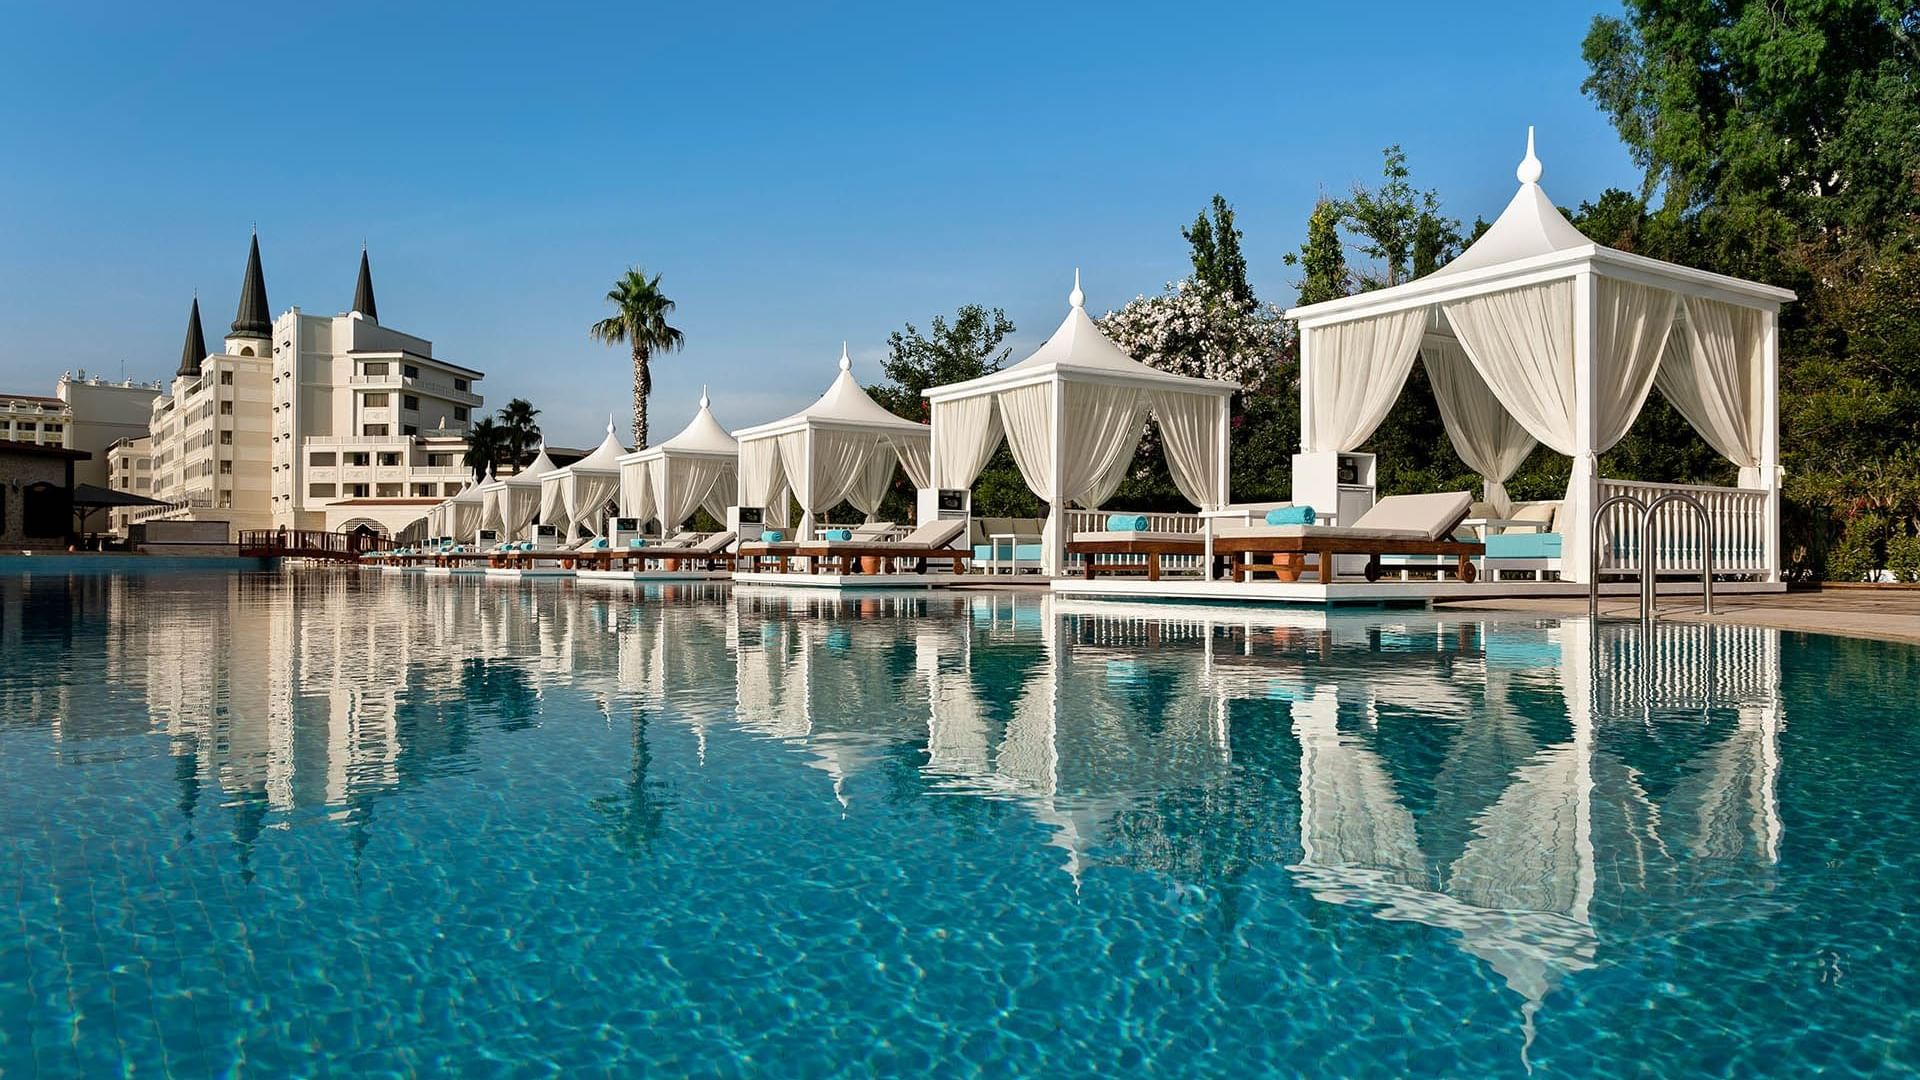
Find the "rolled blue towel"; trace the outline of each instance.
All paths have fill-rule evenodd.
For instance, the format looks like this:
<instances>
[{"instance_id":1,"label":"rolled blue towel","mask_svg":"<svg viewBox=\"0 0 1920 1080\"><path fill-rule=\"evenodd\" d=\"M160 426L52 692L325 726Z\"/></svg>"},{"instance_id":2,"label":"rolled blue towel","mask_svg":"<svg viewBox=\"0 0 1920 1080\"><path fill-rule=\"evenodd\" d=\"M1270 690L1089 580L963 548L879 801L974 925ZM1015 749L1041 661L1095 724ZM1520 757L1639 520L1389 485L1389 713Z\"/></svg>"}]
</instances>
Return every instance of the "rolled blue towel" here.
<instances>
[{"instance_id":1,"label":"rolled blue towel","mask_svg":"<svg viewBox=\"0 0 1920 1080\"><path fill-rule=\"evenodd\" d=\"M629 539L629 548L644 548L647 544L646 538L637 537Z\"/></svg>"},{"instance_id":2,"label":"rolled blue towel","mask_svg":"<svg viewBox=\"0 0 1920 1080\"><path fill-rule=\"evenodd\" d=\"M767 543L776 543L781 542L784 538L784 533L779 530L764 530L760 535L761 541Z\"/></svg>"},{"instance_id":3,"label":"rolled blue towel","mask_svg":"<svg viewBox=\"0 0 1920 1080\"><path fill-rule=\"evenodd\" d=\"M1148 530L1148 520L1145 515L1131 514L1111 514L1107 520L1106 526L1108 531L1117 532L1139 532Z\"/></svg>"},{"instance_id":4,"label":"rolled blue towel","mask_svg":"<svg viewBox=\"0 0 1920 1080\"><path fill-rule=\"evenodd\" d=\"M1296 505L1287 507L1276 508L1268 511L1265 520L1268 525L1313 525L1316 520L1316 514L1312 506Z\"/></svg>"},{"instance_id":5,"label":"rolled blue towel","mask_svg":"<svg viewBox=\"0 0 1920 1080\"><path fill-rule=\"evenodd\" d=\"M821 532L821 539L828 541L850 541L852 537L851 529L828 529Z\"/></svg>"},{"instance_id":6,"label":"rolled blue towel","mask_svg":"<svg viewBox=\"0 0 1920 1080\"><path fill-rule=\"evenodd\" d=\"M596 538L592 543L593 550L606 550L609 546L608 541L604 538Z\"/></svg>"}]
</instances>

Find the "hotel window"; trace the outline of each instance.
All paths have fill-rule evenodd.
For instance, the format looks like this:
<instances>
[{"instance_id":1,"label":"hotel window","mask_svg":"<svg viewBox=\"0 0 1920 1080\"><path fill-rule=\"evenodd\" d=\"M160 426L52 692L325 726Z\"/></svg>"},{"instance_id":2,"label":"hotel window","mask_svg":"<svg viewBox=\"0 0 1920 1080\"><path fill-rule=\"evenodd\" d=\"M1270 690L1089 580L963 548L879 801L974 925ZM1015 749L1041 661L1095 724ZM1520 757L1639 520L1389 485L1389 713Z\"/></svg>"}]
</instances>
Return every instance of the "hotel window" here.
<instances>
[{"instance_id":1,"label":"hotel window","mask_svg":"<svg viewBox=\"0 0 1920 1080\"><path fill-rule=\"evenodd\" d=\"M382 423L378 424L367 424L363 425L363 436L387 436L389 433L389 425Z\"/></svg>"},{"instance_id":2,"label":"hotel window","mask_svg":"<svg viewBox=\"0 0 1920 1080\"><path fill-rule=\"evenodd\" d=\"M365 452L353 452L345 455L345 464L349 466L358 466L362 467L367 466L370 462L370 455Z\"/></svg>"},{"instance_id":3,"label":"hotel window","mask_svg":"<svg viewBox=\"0 0 1920 1080\"><path fill-rule=\"evenodd\" d=\"M381 452L378 456L378 464L382 466L397 466L401 464L400 458L400 454L396 452Z\"/></svg>"},{"instance_id":4,"label":"hotel window","mask_svg":"<svg viewBox=\"0 0 1920 1080\"><path fill-rule=\"evenodd\" d=\"M453 383L455 390L464 392L469 390L469 380L462 378L454 378Z\"/></svg>"},{"instance_id":5,"label":"hotel window","mask_svg":"<svg viewBox=\"0 0 1920 1080\"><path fill-rule=\"evenodd\" d=\"M30 434L37 432L38 426L36 422L26 421L20 421L15 423L15 433Z\"/></svg>"},{"instance_id":6,"label":"hotel window","mask_svg":"<svg viewBox=\"0 0 1920 1080\"><path fill-rule=\"evenodd\" d=\"M363 402L364 406L370 408L386 408L389 404L389 394L385 392L367 393Z\"/></svg>"},{"instance_id":7,"label":"hotel window","mask_svg":"<svg viewBox=\"0 0 1920 1080\"><path fill-rule=\"evenodd\" d=\"M403 434L410 436L416 436L420 433L417 425L408 424L403 426Z\"/></svg>"},{"instance_id":8,"label":"hotel window","mask_svg":"<svg viewBox=\"0 0 1920 1080\"><path fill-rule=\"evenodd\" d=\"M402 402L402 409L413 411L419 411L419 397L411 395L403 395Z\"/></svg>"},{"instance_id":9,"label":"hotel window","mask_svg":"<svg viewBox=\"0 0 1920 1080\"><path fill-rule=\"evenodd\" d=\"M331 498L335 496L336 486L330 483L309 483L309 498Z\"/></svg>"},{"instance_id":10,"label":"hotel window","mask_svg":"<svg viewBox=\"0 0 1920 1080\"><path fill-rule=\"evenodd\" d=\"M368 496L369 488L368 484L351 484L346 486L346 492L349 497L358 498L364 498Z\"/></svg>"},{"instance_id":11,"label":"hotel window","mask_svg":"<svg viewBox=\"0 0 1920 1080\"><path fill-rule=\"evenodd\" d=\"M234 414L233 402L229 401L221 401L219 404L219 412L221 415L230 416Z\"/></svg>"},{"instance_id":12,"label":"hotel window","mask_svg":"<svg viewBox=\"0 0 1920 1080\"><path fill-rule=\"evenodd\" d=\"M397 498L402 497L403 485L396 483L377 485L377 497L384 498Z\"/></svg>"},{"instance_id":13,"label":"hotel window","mask_svg":"<svg viewBox=\"0 0 1920 1080\"><path fill-rule=\"evenodd\" d=\"M309 465L317 467L332 467L335 463L335 454L331 452L316 452L309 453Z\"/></svg>"},{"instance_id":14,"label":"hotel window","mask_svg":"<svg viewBox=\"0 0 1920 1080\"><path fill-rule=\"evenodd\" d=\"M416 497L432 497L436 495L435 485L430 484L417 483L413 485L413 495Z\"/></svg>"},{"instance_id":15,"label":"hotel window","mask_svg":"<svg viewBox=\"0 0 1920 1080\"><path fill-rule=\"evenodd\" d=\"M409 379L417 379L419 376L419 370L416 366L410 365L403 365L403 376Z\"/></svg>"},{"instance_id":16,"label":"hotel window","mask_svg":"<svg viewBox=\"0 0 1920 1080\"><path fill-rule=\"evenodd\" d=\"M441 468L442 467L451 467L453 463L453 455L441 453L442 454L429 454L427 461L429 467Z\"/></svg>"},{"instance_id":17,"label":"hotel window","mask_svg":"<svg viewBox=\"0 0 1920 1080\"><path fill-rule=\"evenodd\" d=\"M363 368L363 374L370 376L384 376L388 374L389 366L386 362L367 362Z\"/></svg>"},{"instance_id":18,"label":"hotel window","mask_svg":"<svg viewBox=\"0 0 1920 1080\"><path fill-rule=\"evenodd\" d=\"M219 377L219 381L220 385L232 386L234 382L234 374L230 371L221 371Z\"/></svg>"},{"instance_id":19,"label":"hotel window","mask_svg":"<svg viewBox=\"0 0 1920 1080\"><path fill-rule=\"evenodd\" d=\"M229 460L221 460L219 463L219 473L222 475L231 475L233 471L233 462Z\"/></svg>"},{"instance_id":20,"label":"hotel window","mask_svg":"<svg viewBox=\"0 0 1920 1080\"><path fill-rule=\"evenodd\" d=\"M229 446L233 445L233 432L229 430L222 430L219 434L219 444Z\"/></svg>"},{"instance_id":21,"label":"hotel window","mask_svg":"<svg viewBox=\"0 0 1920 1080\"><path fill-rule=\"evenodd\" d=\"M468 419L469 413L468 409L463 406L457 406L454 410L454 418L458 421L464 422Z\"/></svg>"}]
</instances>

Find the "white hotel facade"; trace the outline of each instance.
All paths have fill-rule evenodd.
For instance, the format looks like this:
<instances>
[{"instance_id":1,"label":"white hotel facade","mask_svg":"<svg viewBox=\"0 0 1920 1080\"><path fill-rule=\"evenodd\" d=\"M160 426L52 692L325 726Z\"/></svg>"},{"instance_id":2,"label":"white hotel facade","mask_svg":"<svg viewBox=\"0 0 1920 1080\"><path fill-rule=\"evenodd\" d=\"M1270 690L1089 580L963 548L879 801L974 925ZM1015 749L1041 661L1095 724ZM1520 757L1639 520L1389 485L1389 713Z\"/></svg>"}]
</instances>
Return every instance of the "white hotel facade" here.
<instances>
[{"instance_id":1,"label":"white hotel facade","mask_svg":"<svg viewBox=\"0 0 1920 1080\"><path fill-rule=\"evenodd\" d=\"M256 237L250 253L240 306L221 353L207 353L195 301L179 372L170 393L156 401L151 426L154 496L170 505L130 514L133 521L167 518L229 521L232 529L274 528L398 533L472 478L463 464L467 430L484 406L476 387L483 373L434 357L431 341L379 325L367 256L363 253L351 311L320 317L292 308L270 320Z\"/></svg>"}]
</instances>

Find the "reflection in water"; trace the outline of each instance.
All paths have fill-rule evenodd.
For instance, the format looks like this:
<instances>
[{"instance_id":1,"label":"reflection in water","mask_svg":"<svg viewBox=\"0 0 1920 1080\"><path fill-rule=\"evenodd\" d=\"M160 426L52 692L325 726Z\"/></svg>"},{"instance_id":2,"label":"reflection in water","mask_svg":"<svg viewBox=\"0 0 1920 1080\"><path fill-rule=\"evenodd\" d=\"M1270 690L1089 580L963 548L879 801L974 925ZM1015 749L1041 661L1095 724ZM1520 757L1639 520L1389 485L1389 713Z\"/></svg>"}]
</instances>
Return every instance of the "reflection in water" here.
<instances>
[{"instance_id":1,"label":"reflection in water","mask_svg":"<svg viewBox=\"0 0 1920 1080\"><path fill-rule=\"evenodd\" d=\"M478 730L536 739L547 697L559 690L592 698L608 722L630 726L630 768L583 795L614 846L642 857L669 835L680 794L656 777L654 741L668 724L691 730L703 768L716 729L743 730L819 773L841 816L884 815L901 799L1014 806L1037 825L1074 891L1101 867L1161 875L1171 900L1233 935L1261 881L1277 873L1320 902L1440 930L1512 992L1527 1052L1538 1011L1571 976L1604 963L1609 943L1765 914L1782 843L1780 637L1768 629L1663 625L1654 629L1400 613L1369 617L1093 603L991 593L837 597L691 585L637 589L296 575L194 580L195 603L167 604L164 582L140 582L139 618L120 617L134 584L116 577L0 585L5 610L31 622L33 605L67 605L69 635L105 635L104 670L94 679L8 681L6 717L54 716L60 755L74 761L116 752L117 738L160 734L173 757L174 809L189 840L201 831L208 799L229 808L242 876L251 881L262 833L313 812L349 830L359 852L381 826L380 801L478 767ZM0 626L12 650L20 624Z\"/></svg>"}]
</instances>

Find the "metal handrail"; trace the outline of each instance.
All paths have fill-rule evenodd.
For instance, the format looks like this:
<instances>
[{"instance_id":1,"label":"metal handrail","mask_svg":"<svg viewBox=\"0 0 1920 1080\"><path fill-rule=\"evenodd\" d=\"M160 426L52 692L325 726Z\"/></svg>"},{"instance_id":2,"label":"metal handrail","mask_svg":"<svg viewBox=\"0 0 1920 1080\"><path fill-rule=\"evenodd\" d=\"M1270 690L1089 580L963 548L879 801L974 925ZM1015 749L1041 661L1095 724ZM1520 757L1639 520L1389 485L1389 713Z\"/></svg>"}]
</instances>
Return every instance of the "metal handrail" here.
<instances>
[{"instance_id":1,"label":"metal handrail","mask_svg":"<svg viewBox=\"0 0 1920 1080\"><path fill-rule=\"evenodd\" d=\"M1657 590L1658 552L1654 544L1655 512L1668 502L1679 502L1691 507L1699 517L1703 534L1702 566L1703 614L1713 615L1712 571L1713 561L1713 523L1710 515L1699 500L1684 492L1670 491L1649 504L1632 495L1616 495L1602 501L1594 510L1589 536L1590 561L1589 616L1598 618L1601 549L1598 540L1602 515L1616 504L1629 504L1639 509L1641 520L1641 546L1639 554L1640 615L1643 622L1650 622L1657 618Z\"/></svg>"}]
</instances>

